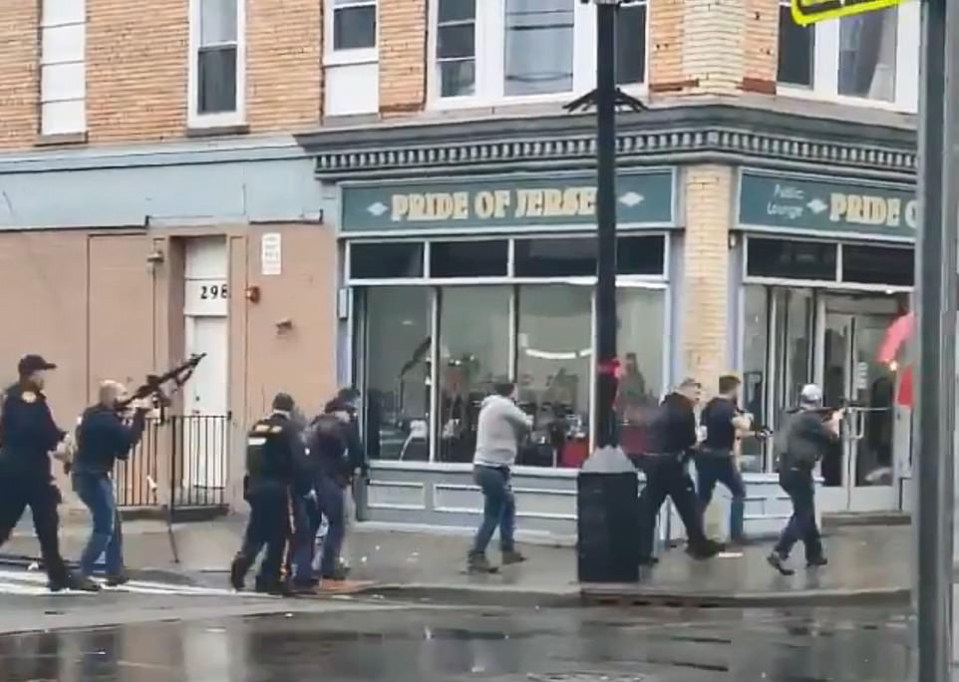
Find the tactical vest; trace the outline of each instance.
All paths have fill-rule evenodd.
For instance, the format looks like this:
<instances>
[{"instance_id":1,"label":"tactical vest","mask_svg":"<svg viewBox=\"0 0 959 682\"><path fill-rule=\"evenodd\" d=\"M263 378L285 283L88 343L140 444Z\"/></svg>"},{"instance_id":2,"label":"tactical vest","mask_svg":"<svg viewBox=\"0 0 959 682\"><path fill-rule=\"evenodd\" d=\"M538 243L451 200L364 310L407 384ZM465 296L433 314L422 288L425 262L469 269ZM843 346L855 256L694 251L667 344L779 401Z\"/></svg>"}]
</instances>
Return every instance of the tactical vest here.
<instances>
[{"instance_id":1,"label":"tactical vest","mask_svg":"<svg viewBox=\"0 0 959 682\"><path fill-rule=\"evenodd\" d=\"M252 426L247 439L247 471L251 478L266 478L278 475L278 463L270 462L268 458L268 443L279 435L283 430L281 426L272 424L265 420L261 420Z\"/></svg>"}]
</instances>

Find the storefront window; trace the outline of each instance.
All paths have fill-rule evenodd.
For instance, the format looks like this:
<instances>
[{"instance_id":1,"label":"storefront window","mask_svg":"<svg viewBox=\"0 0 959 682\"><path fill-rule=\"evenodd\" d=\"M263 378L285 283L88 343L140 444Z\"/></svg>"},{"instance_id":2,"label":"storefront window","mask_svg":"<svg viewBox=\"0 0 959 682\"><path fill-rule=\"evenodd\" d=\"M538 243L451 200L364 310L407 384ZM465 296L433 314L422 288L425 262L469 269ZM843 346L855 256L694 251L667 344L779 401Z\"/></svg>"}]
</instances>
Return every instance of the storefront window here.
<instances>
[{"instance_id":1,"label":"storefront window","mask_svg":"<svg viewBox=\"0 0 959 682\"><path fill-rule=\"evenodd\" d=\"M620 356L623 362L616 407L621 426L621 445L628 454L640 454L646 451L647 431L652 413L658 402L664 386L663 347L664 335L650 330L662 330L664 325L665 296L662 290L620 287L617 291L618 315L619 319L617 341Z\"/></svg>"},{"instance_id":2,"label":"storefront window","mask_svg":"<svg viewBox=\"0 0 959 682\"><path fill-rule=\"evenodd\" d=\"M767 426L765 411L765 404L768 320L767 288L759 286L748 286L744 288L743 307L743 362L741 408L754 415L756 427ZM764 444L762 440L754 436L746 436L741 443L741 451L744 471L763 471L766 465L763 458Z\"/></svg>"},{"instance_id":3,"label":"storefront window","mask_svg":"<svg viewBox=\"0 0 959 682\"><path fill-rule=\"evenodd\" d=\"M429 457L429 426L431 334L431 289L416 287L385 287L366 289L367 346L366 350L367 406L366 422L367 448L371 458L413 461L426 461Z\"/></svg>"},{"instance_id":4,"label":"storefront window","mask_svg":"<svg viewBox=\"0 0 959 682\"><path fill-rule=\"evenodd\" d=\"M505 286L446 287L440 290L439 375L439 421L440 435L438 459L449 462L471 462L475 451L477 417L483 399L491 393L494 382L508 379L510 372L510 301L513 288Z\"/></svg>"},{"instance_id":5,"label":"storefront window","mask_svg":"<svg viewBox=\"0 0 959 682\"><path fill-rule=\"evenodd\" d=\"M535 285L518 287L517 353L517 376L520 404L534 419L534 429L530 442L521 449L518 463L522 465L579 467L589 452L590 380L592 369L592 288L567 285Z\"/></svg>"}]
</instances>

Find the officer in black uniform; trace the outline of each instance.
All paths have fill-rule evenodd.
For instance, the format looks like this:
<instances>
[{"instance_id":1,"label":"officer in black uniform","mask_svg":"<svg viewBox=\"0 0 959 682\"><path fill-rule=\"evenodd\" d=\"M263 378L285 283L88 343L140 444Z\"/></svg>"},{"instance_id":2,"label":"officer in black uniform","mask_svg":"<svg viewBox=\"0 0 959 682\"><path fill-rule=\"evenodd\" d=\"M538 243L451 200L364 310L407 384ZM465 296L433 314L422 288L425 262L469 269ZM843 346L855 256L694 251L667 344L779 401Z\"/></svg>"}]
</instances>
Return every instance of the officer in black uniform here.
<instances>
[{"instance_id":1,"label":"officer in black uniform","mask_svg":"<svg viewBox=\"0 0 959 682\"><path fill-rule=\"evenodd\" d=\"M0 419L0 546L7 540L28 505L31 509L33 520L51 590L76 589L87 591L99 591L99 585L88 578L70 575L60 552L58 539L59 521L57 508L63 499L53 480L50 453L61 459L68 458L70 443L66 433L55 424L43 391L46 372L57 367L38 355L27 355L21 359L18 366L19 380L5 392Z\"/></svg>"},{"instance_id":2,"label":"officer in black uniform","mask_svg":"<svg viewBox=\"0 0 959 682\"><path fill-rule=\"evenodd\" d=\"M291 504L293 495L303 496L310 490L302 488L308 477L303 474L305 453L299 431L291 421L291 415L295 407L293 398L285 393L278 393L272 402L272 414L254 424L249 434L247 449L247 475L244 481L245 497L252 508L243 543L231 566L231 585L238 590L243 590L246 575L265 545L267 550L256 582L258 591L284 595L290 595L289 576L284 575L292 549Z\"/></svg>"}]
</instances>

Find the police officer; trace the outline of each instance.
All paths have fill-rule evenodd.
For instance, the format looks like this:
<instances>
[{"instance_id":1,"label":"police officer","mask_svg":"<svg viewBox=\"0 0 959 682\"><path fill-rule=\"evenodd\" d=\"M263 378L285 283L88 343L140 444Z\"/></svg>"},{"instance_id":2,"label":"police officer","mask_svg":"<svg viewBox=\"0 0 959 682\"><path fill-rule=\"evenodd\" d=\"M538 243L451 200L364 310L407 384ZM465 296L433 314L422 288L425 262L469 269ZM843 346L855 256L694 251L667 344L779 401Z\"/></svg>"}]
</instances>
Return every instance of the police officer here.
<instances>
[{"instance_id":1,"label":"police officer","mask_svg":"<svg viewBox=\"0 0 959 682\"><path fill-rule=\"evenodd\" d=\"M706 537L692 479L687 472L688 458L698 439L694 408L701 397L701 385L694 379L686 378L676 390L668 395L654 413L647 442L647 450L636 462L645 474L646 482L640 496L640 521L639 536L641 565L656 564L652 551L658 513L667 496L671 498L686 528L688 540L687 552L696 558L705 559L714 557L723 547Z\"/></svg>"},{"instance_id":2,"label":"police officer","mask_svg":"<svg viewBox=\"0 0 959 682\"><path fill-rule=\"evenodd\" d=\"M243 543L231 566L231 585L238 590L243 590L246 575L265 545L266 553L256 581L257 591L280 595L290 595L291 591L285 569L289 565L292 539L290 521L292 495L304 495L309 491L302 489L304 452L300 432L290 420L295 404L293 398L285 393L279 393L273 398L271 415L255 423L248 436L247 455L247 475L244 481L245 497L252 508Z\"/></svg>"},{"instance_id":3,"label":"police officer","mask_svg":"<svg viewBox=\"0 0 959 682\"><path fill-rule=\"evenodd\" d=\"M68 459L71 443L66 433L55 424L43 391L46 373L57 366L38 355L26 355L18 364L19 381L6 390L0 417L0 546L7 540L26 507L30 507L51 591L57 592L67 588L98 592L100 586L88 578L70 575L60 552L58 539L59 521L57 508L63 499L52 478L50 453L62 460Z\"/></svg>"},{"instance_id":4,"label":"police officer","mask_svg":"<svg viewBox=\"0 0 959 682\"><path fill-rule=\"evenodd\" d=\"M800 540L804 543L807 566L811 568L827 565L816 520L814 492L813 470L828 448L838 442L843 410L825 413L822 408L822 391L815 384L808 384L801 391L799 409L788 417L774 440L774 452L778 461L780 484L793 503L793 513L768 559L771 566L784 575L793 575L795 571L787 567L786 562L795 544Z\"/></svg>"}]
</instances>

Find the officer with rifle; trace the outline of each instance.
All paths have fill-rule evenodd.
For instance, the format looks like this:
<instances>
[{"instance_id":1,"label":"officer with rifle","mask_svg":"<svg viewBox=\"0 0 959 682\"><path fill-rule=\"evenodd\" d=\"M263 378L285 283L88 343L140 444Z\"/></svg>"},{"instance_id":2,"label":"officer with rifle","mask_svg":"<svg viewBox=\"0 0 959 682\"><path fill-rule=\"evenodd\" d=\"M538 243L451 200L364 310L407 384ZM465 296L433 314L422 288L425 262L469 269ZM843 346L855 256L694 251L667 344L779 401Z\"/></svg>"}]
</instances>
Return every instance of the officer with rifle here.
<instances>
[{"instance_id":1,"label":"officer with rifle","mask_svg":"<svg viewBox=\"0 0 959 682\"><path fill-rule=\"evenodd\" d=\"M783 575L793 575L795 571L787 566L787 560L795 544L800 541L804 543L807 566L811 568L827 565L816 520L813 471L827 449L839 440L840 424L845 410L822 407L822 391L813 383L801 389L799 409L788 416L783 426L778 430L774 442L774 453L778 461L780 485L789 496L793 505L793 513L782 533L774 550L767 559L770 565Z\"/></svg>"},{"instance_id":2,"label":"officer with rifle","mask_svg":"<svg viewBox=\"0 0 959 682\"><path fill-rule=\"evenodd\" d=\"M62 461L69 458L73 440L54 421L44 393L46 374L57 366L39 355L31 354L23 357L18 364L19 381L6 390L0 417L0 546L8 539L27 506L31 509L34 527L39 543L50 590L56 592L68 589L96 592L100 585L85 577L72 575L68 570L60 552L58 506L62 500L60 492L53 480L50 454Z\"/></svg>"},{"instance_id":3,"label":"officer with rifle","mask_svg":"<svg viewBox=\"0 0 959 682\"><path fill-rule=\"evenodd\" d=\"M255 423L249 433L247 443L247 474L244 480L244 496L252 509L242 545L231 566L230 579L233 588L239 591L245 587L245 577L265 545L266 553L256 580L256 591L277 595L288 596L292 593L289 577L285 572L290 563L290 554L292 550L291 507L293 496L302 497L309 493L309 478L305 472L305 452L300 433L291 419L295 404L293 398L285 393L279 393L273 398L271 414Z\"/></svg>"}]
</instances>

